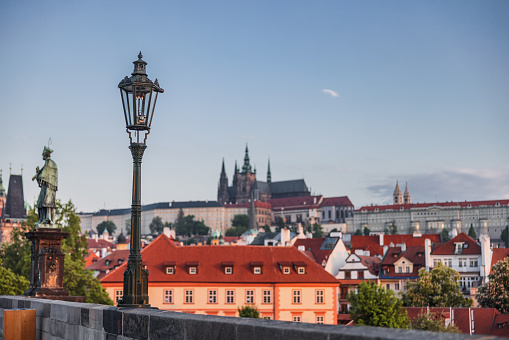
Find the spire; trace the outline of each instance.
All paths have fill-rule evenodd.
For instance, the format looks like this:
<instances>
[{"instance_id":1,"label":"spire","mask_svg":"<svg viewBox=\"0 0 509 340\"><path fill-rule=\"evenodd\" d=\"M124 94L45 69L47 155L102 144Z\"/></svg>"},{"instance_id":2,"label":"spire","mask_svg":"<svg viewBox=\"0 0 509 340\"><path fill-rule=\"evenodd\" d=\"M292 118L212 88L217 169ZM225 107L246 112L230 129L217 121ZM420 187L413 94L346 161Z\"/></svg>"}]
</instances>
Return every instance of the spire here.
<instances>
[{"instance_id":1,"label":"spire","mask_svg":"<svg viewBox=\"0 0 509 340\"><path fill-rule=\"evenodd\" d=\"M395 190L394 191L394 195L400 195L401 193L401 191L399 187L399 182L397 181Z\"/></svg>"},{"instance_id":2,"label":"spire","mask_svg":"<svg viewBox=\"0 0 509 340\"><path fill-rule=\"evenodd\" d=\"M242 169L242 173L249 173L251 172L251 168L249 156L248 152L248 146L246 142L245 156L244 159L244 163Z\"/></svg>"},{"instance_id":3,"label":"spire","mask_svg":"<svg viewBox=\"0 0 509 340\"><path fill-rule=\"evenodd\" d=\"M238 169L237 162L235 159L235 163L234 174L237 174L239 172Z\"/></svg>"},{"instance_id":4,"label":"spire","mask_svg":"<svg viewBox=\"0 0 509 340\"><path fill-rule=\"evenodd\" d=\"M249 219L249 230L258 230L256 218L256 213L254 201L254 187L253 187L250 192L250 200Z\"/></svg>"},{"instance_id":5,"label":"spire","mask_svg":"<svg viewBox=\"0 0 509 340\"><path fill-rule=\"evenodd\" d=\"M271 183L271 177L270 162L270 158L269 156L268 163L267 178L267 183L271 184L269 183Z\"/></svg>"},{"instance_id":6,"label":"spire","mask_svg":"<svg viewBox=\"0 0 509 340\"><path fill-rule=\"evenodd\" d=\"M226 174L224 161L224 157L222 160L222 166L221 175Z\"/></svg>"},{"instance_id":7,"label":"spire","mask_svg":"<svg viewBox=\"0 0 509 340\"><path fill-rule=\"evenodd\" d=\"M406 182L406 186L404 194L404 204L411 204L411 197L409 192L407 183Z\"/></svg>"},{"instance_id":8,"label":"spire","mask_svg":"<svg viewBox=\"0 0 509 340\"><path fill-rule=\"evenodd\" d=\"M393 198L393 203L394 205L398 205L403 204L403 199L401 191L399 187L399 183L397 180L395 191L394 189Z\"/></svg>"}]
</instances>

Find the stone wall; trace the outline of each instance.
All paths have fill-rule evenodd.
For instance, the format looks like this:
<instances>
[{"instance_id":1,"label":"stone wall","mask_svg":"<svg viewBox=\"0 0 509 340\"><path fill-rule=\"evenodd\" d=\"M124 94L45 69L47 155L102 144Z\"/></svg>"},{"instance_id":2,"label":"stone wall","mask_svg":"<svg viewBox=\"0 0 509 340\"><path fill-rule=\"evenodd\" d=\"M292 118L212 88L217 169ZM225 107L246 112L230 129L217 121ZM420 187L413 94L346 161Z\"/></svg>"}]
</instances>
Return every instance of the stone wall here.
<instances>
[{"instance_id":1,"label":"stone wall","mask_svg":"<svg viewBox=\"0 0 509 340\"><path fill-rule=\"evenodd\" d=\"M362 340L375 339L386 340L407 339L461 339L473 337L458 334L436 333L369 327L323 325L254 319L189 314L153 309L124 309L111 306L29 298L17 296L0 296L0 325L3 335L3 310L20 308L35 309L37 317L36 323L38 340L58 340L62 339L85 340L119 340L142 339L148 340L163 339L233 339L245 340L256 339L289 339L294 340L305 339L341 340L357 339Z\"/></svg>"}]
</instances>

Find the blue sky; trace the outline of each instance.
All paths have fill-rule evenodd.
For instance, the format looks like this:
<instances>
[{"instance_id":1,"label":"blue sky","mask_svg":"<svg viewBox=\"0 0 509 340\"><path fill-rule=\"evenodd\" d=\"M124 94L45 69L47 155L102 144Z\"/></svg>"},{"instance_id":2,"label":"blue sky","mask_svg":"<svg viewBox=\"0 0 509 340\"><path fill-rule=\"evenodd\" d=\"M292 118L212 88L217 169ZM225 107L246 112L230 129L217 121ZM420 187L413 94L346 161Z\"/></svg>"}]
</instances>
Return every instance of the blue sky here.
<instances>
[{"instance_id":1,"label":"blue sky","mask_svg":"<svg viewBox=\"0 0 509 340\"><path fill-rule=\"evenodd\" d=\"M73 201L80 211L130 207L131 199L132 164L117 83L130 72L141 49L150 79L158 79L165 92L159 99L143 162L143 204L175 200L215 200L223 156L231 182L235 160L242 162L246 141L260 180L264 180L270 156L273 181L304 178L314 193L329 196L348 195L356 207L390 202L396 180L408 184L414 202L509 198L509 19L509 2L505 1L333 1L45 1L20 1L4 3L0 16L1 49L0 62L1 137L0 164L6 186L11 162L13 173L20 173L23 164L25 199L33 204L39 189L30 179L42 163L41 152L51 136L54 159L59 167L59 199Z\"/></svg>"}]
</instances>

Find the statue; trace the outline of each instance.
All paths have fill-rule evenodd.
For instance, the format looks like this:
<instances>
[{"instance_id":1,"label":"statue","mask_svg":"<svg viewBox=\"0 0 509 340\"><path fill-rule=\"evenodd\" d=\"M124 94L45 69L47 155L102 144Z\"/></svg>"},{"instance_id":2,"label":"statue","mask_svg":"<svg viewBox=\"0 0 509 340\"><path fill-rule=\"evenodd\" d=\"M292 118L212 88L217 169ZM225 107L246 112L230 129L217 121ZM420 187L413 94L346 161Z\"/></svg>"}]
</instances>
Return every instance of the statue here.
<instances>
[{"instance_id":1,"label":"statue","mask_svg":"<svg viewBox=\"0 0 509 340\"><path fill-rule=\"evenodd\" d=\"M50 159L50 154L54 151L45 146L42 155L42 156L45 163L42 169L36 168L36 174L31 180L36 180L41 190L38 199L37 204L39 219L37 227L56 228L55 224L56 197L56 193L58 186L58 172L56 163Z\"/></svg>"}]
</instances>

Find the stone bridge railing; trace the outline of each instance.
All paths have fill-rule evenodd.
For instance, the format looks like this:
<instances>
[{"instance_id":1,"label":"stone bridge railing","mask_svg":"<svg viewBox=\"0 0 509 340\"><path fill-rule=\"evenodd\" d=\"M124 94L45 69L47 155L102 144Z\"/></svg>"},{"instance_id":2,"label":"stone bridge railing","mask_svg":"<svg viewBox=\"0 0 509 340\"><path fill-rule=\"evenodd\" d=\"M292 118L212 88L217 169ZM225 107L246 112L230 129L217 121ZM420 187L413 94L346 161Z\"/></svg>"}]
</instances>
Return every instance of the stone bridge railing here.
<instances>
[{"instance_id":1,"label":"stone bridge railing","mask_svg":"<svg viewBox=\"0 0 509 340\"><path fill-rule=\"evenodd\" d=\"M148 340L163 339L198 339L259 340L286 339L297 340L302 339L345 340L354 339L358 340L435 339L448 339L481 338L460 334L436 333L372 327L323 325L256 319L200 315L150 309L127 309L95 304L79 303L12 296L0 296L0 325L3 334L3 317L5 309L36 309L36 335L38 340L58 340L62 339L85 340L119 340L142 339Z\"/></svg>"}]
</instances>

